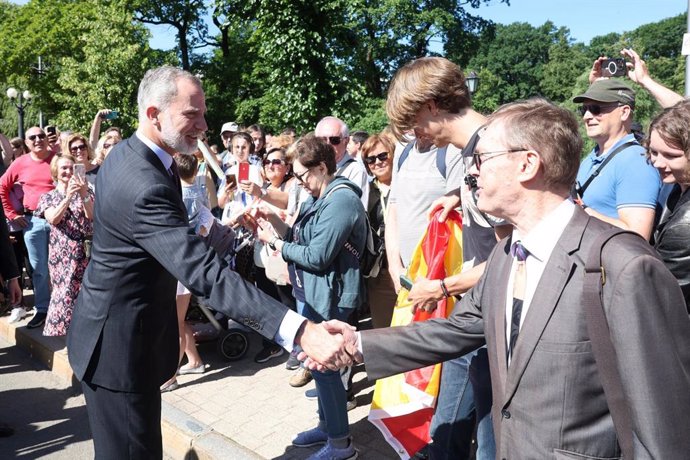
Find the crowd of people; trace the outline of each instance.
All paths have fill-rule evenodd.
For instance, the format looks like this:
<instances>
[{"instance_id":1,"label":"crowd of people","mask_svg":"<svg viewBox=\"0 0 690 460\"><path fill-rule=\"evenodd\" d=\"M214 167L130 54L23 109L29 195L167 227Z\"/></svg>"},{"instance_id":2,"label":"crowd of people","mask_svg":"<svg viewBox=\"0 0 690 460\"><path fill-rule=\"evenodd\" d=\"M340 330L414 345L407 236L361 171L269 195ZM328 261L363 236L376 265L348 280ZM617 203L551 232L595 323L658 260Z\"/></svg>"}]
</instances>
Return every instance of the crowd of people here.
<instances>
[{"instance_id":1,"label":"crowd of people","mask_svg":"<svg viewBox=\"0 0 690 460\"><path fill-rule=\"evenodd\" d=\"M151 394L153 381L158 402L147 403L145 425L160 422L160 393L177 389L176 375L205 373L207 367L196 349L194 333L185 320L192 295L208 298L212 307L235 316L264 336L263 346L253 359L260 364L288 353L289 384L299 388L314 379L319 424L294 438L295 447L324 446L310 458L354 459L358 454L349 430L348 411L357 406L352 387L352 360L363 361L371 379L443 362L429 445L417 455L434 459L470 459L474 438L477 459L525 457L553 458L554 452L613 459L633 446L637 458L669 458L686 450L690 360L686 347L690 331L690 103L652 79L641 57L625 48L629 78L650 92L665 110L655 117L642 144L633 133L636 93L623 79L603 78L601 57L592 64L589 89L573 99L594 149L581 160L582 144L575 115L540 98L508 104L489 116L474 111L461 68L444 58L420 58L402 67L390 84L386 108L390 124L382 133L351 132L344 120L328 115L301 137L290 127L273 136L261 126L225 122L219 131L223 151L208 143L204 118L168 126L189 104L195 111L204 104L199 81L186 74L163 68L147 73L139 92L140 130L124 144L120 130L112 126L101 134L103 121L117 119L116 111L98 110L89 136L39 127L27 129L26 139L0 137L3 156L0 196L12 249L12 268L2 268L12 306L11 321L20 321L26 313L16 294L16 286L33 289L35 311L26 328L44 327L44 335L67 335L74 314L80 330L103 316L86 313L84 302L98 303L97 273L116 258L126 283L133 271L146 270L153 259L167 278L154 277L146 288L169 289L169 276L177 279L176 295L164 317L172 327L159 332L160 343L176 337L180 351L147 371L140 382L120 382L99 358L122 339L133 347L145 347L137 336L149 325L124 320L118 327L101 322L87 340L70 333L70 343L88 343L87 348L70 350L70 359L92 408L111 404L97 389ZM454 208L462 214L462 269L441 279L416 278L408 294L414 308L429 311L450 295L463 298L447 319L388 329L407 268L433 214L443 221ZM582 309L583 266L593 239L613 226L637 234L614 238L602 252L606 279L601 293L634 436L629 443L610 404L610 386L600 382L601 362ZM156 181L142 192L116 166L135 154L143 172L156 162ZM375 273L365 278L360 265L370 231L383 242ZM103 421L90 420L98 452L118 452ZM257 302L252 289L260 291L266 309L279 304L293 311L254 317L242 309ZM313 324L322 324L319 334L340 338L336 348L315 352ZM160 430L149 425L141 449L158 457ZM171 242L189 250L182 266L162 249ZM114 199L131 199L124 222L114 222ZM228 288L241 292L236 306L225 307ZM373 330L354 334L362 318L370 316ZM660 374L668 387L685 392L681 397L652 383ZM134 328L134 340L122 338L122 324ZM132 352L128 359L140 366L148 360ZM131 239L140 253L133 254L121 242ZM654 351L643 339L665 340ZM168 201L182 203L185 212L165 206ZM171 179L172 187L154 191L158 183ZM232 268L241 278L216 275ZM88 298L76 301L84 281ZM165 309L164 300L149 300L151 306ZM170 90L172 103L156 93ZM161 226L176 229L161 235Z\"/></svg>"}]
</instances>

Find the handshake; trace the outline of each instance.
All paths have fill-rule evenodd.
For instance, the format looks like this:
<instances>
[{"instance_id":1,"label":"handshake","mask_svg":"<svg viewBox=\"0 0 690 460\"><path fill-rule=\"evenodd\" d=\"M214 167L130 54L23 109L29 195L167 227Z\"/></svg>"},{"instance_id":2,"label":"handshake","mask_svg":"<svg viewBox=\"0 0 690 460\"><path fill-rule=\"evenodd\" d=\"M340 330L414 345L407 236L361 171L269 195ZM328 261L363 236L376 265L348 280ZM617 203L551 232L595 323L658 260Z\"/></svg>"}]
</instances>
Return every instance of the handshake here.
<instances>
[{"instance_id":1,"label":"handshake","mask_svg":"<svg viewBox=\"0 0 690 460\"><path fill-rule=\"evenodd\" d=\"M362 353L358 350L359 338L355 327L337 320L331 320L317 324L309 321L305 321L296 336L295 343L301 346L303 351L298 355L298 359L305 361L305 366L310 369L320 371L327 370L337 370L363 361Z\"/></svg>"}]
</instances>

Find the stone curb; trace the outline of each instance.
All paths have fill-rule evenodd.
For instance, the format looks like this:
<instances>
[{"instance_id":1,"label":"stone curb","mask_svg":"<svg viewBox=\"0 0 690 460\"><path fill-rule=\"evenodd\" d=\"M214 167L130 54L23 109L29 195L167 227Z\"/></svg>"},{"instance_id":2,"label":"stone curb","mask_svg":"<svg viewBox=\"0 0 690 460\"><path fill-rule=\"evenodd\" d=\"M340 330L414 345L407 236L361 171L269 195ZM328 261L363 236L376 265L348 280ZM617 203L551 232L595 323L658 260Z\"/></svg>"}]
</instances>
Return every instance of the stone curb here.
<instances>
[{"instance_id":1,"label":"stone curb","mask_svg":"<svg viewBox=\"0 0 690 460\"><path fill-rule=\"evenodd\" d=\"M164 453L172 458L190 460L211 460L231 458L238 460L260 460L264 458L220 434L207 425L197 420L192 416L178 409L165 401L162 401L161 427L162 431ZM30 330L25 327L30 318L9 325L8 316L0 317L0 335L4 340L25 350L33 358L45 365L52 373L65 380L70 381L73 387L79 388L79 384L73 374L68 361L64 338L44 337L41 328Z\"/></svg>"}]
</instances>

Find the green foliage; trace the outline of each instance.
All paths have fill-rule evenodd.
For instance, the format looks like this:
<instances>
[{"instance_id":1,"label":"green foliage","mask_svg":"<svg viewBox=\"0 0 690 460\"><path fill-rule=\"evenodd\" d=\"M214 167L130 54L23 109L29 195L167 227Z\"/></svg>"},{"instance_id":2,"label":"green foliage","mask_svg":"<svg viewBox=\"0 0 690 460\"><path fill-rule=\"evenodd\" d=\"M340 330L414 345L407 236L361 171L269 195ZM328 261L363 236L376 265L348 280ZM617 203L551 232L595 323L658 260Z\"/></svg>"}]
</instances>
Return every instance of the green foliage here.
<instances>
[{"instance_id":1,"label":"green foliage","mask_svg":"<svg viewBox=\"0 0 690 460\"><path fill-rule=\"evenodd\" d=\"M61 111L56 118L57 125L88 133L95 114L101 108L117 109L120 118L112 123L129 128L136 126L137 114L136 94L139 82L148 68L158 63L153 59L148 46L148 33L143 26L132 24L131 17L121 6L114 2L107 5L101 5L95 0L88 0L84 3L91 4L94 12L98 11L97 17L86 18L82 35L78 38L79 48L84 54L80 56L67 56L60 60L60 70L57 80L59 90L55 95L55 102L70 109Z\"/></svg>"},{"instance_id":2,"label":"green foliage","mask_svg":"<svg viewBox=\"0 0 690 460\"><path fill-rule=\"evenodd\" d=\"M350 128L351 131L362 130L371 133L377 133L382 131L388 124L388 120L385 111L385 100L383 99L372 98L364 101L360 106L358 112L359 116L353 119Z\"/></svg>"}]
</instances>

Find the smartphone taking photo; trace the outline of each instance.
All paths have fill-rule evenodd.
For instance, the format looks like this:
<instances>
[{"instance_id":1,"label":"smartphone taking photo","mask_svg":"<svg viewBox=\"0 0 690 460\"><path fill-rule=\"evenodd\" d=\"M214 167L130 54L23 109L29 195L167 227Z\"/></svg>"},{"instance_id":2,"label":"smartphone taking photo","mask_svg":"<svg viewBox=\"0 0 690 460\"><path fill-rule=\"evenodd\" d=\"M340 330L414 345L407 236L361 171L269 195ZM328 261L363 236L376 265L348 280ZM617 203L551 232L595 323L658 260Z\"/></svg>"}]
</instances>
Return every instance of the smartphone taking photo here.
<instances>
[{"instance_id":1,"label":"smartphone taking photo","mask_svg":"<svg viewBox=\"0 0 690 460\"><path fill-rule=\"evenodd\" d=\"M411 279L405 275L400 275L399 279L400 281L400 285L404 288L408 290L408 291L412 289L413 283Z\"/></svg>"},{"instance_id":2,"label":"smartphone taking photo","mask_svg":"<svg viewBox=\"0 0 690 460\"><path fill-rule=\"evenodd\" d=\"M73 169L73 176L81 180L81 182L84 182L85 180L86 169L84 164L74 164Z\"/></svg>"},{"instance_id":3,"label":"smartphone taking photo","mask_svg":"<svg viewBox=\"0 0 690 460\"><path fill-rule=\"evenodd\" d=\"M236 188L237 186L237 180L235 175L233 174L227 174L226 172L225 177L226 181L226 185L228 185L232 188Z\"/></svg>"},{"instance_id":4,"label":"smartphone taking photo","mask_svg":"<svg viewBox=\"0 0 690 460\"><path fill-rule=\"evenodd\" d=\"M238 167L239 169L239 175L238 179L240 183L244 181L248 181L249 179L249 166L251 166L247 163L239 163Z\"/></svg>"}]
</instances>

